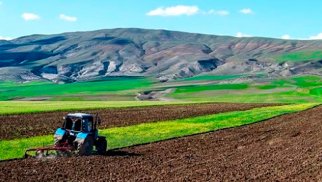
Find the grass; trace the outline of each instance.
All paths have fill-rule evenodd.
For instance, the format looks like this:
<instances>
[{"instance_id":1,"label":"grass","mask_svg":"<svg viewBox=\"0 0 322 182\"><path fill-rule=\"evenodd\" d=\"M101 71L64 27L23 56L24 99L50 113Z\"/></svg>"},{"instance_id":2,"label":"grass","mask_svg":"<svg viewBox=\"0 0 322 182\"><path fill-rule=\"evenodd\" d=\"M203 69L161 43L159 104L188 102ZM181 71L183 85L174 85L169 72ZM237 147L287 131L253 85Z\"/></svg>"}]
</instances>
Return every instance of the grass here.
<instances>
[{"instance_id":1,"label":"grass","mask_svg":"<svg viewBox=\"0 0 322 182\"><path fill-rule=\"evenodd\" d=\"M175 94L189 93L193 92L197 92L213 90L239 90L246 89L248 88L248 84L213 84L209 85L195 85L181 86L177 87L174 93Z\"/></svg>"},{"instance_id":2,"label":"grass","mask_svg":"<svg viewBox=\"0 0 322 182\"><path fill-rule=\"evenodd\" d=\"M194 101L231 102L254 103L294 103L317 102L322 102L322 98L320 94L320 88L322 88L322 80L319 76L307 75L299 76L287 78L272 80L271 82L267 82L263 84L250 83L246 84L219 84L197 85L193 85L177 87L174 92L167 95L168 97L178 99L176 100Z\"/></svg>"},{"instance_id":3,"label":"grass","mask_svg":"<svg viewBox=\"0 0 322 182\"><path fill-rule=\"evenodd\" d=\"M112 101L0 101L0 115L18 114L29 113L45 112L52 111L60 111L69 110L67 111L76 110L96 109L103 108L114 108L127 107L148 106L158 105L179 104L184 104L193 103L195 102L175 101L171 101L173 102L167 101L116 101L118 102Z\"/></svg>"},{"instance_id":4,"label":"grass","mask_svg":"<svg viewBox=\"0 0 322 182\"><path fill-rule=\"evenodd\" d=\"M8 100L20 98L28 98L37 97L35 98L44 97L49 97L75 95L79 95L79 100L83 97L88 95L107 94L112 94L116 95L129 94L135 95L138 89L149 87L153 82L147 78L135 77L116 77L103 80L95 81L80 82L65 84L57 84L49 82L38 82L24 83L4 82L0 82L0 100Z\"/></svg>"},{"instance_id":5,"label":"grass","mask_svg":"<svg viewBox=\"0 0 322 182\"><path fill-rule=\"evenodd\" d=\"M270 83L268 84L255 86L259 89L266 90L268 90L278 88L284 88L282 87L286 88L285 87L293 86L293 85L290 81L283 79L279 80L274 80Z\"/></svg>"},{"instance_id":6,"label":"grass","mask_svg":"<svg viewBox=\"0 0 322 182\"><path fill-rule=\"evenodd\" d=\"M310 94L313 95L317 96L318 97L322 97L322 87L318 87L320 88L315 88L310 90Z\"/></svg>"},{"instance_id":7,"label":"grass","mask_svg":"<svg viewBox=\"0 0 322 182\"><path fill-rule=\"evenodd\" d=\"M292 79L295 83L296 86L300 88L308 88L318 86L322 86L322 81L321 77L317 76L298 76L300 77L295 77Z\"/></svg>"},{"instance_id":8,"label":"grass","mask_svg":"<svg viewBox=\"0 0 322 182\"><path fill-rule=\"evenodd\" d=\"M245 76L243 75L239 74L241 75L199 75L192 77L176 80L179 81L218 81L227 80L231 80L243 77Z\"/></svg>"},{"instance_id":9,"label":"grass","mask_svg":"<svg viewBox=\"0 0 322 182\"><path fill-rule=\"evenodd\" d=\"M303 51L287 53L279 55L275 57L276 61L281 63L286 62L299 62L306 61L321 60L322 58L322 51L320 50L306 50L308 51Z\"/></svg>"},{"instance_id":10,"label":"grass","mask_svg":"<svg viewBox=\"0 0 322 182\"><path fill-rule=\"evenodd\" d=\"M196 81L225 81L234 80L240 78L254 77L261 78L266 76L266 74L262 72L259 72L257 73L246 74L248 73L241 74L233 74L217 75L205 74L197 75L192 77L179 79L178 79L173 82Z\"/></svg>"},{"instance_id":11,"label":"grass","mask_svg":"<svg viewBox=\"0 0 322 182\"><path fill-rule=\"evenodd\" d=\"M261 85L256 88L263 89L269 89L285 87L290 87L305 88L309 88L318 86L322 86L322 79L318 76L308 75L304 75L306 76L299 76L293 77L286 79L273 80L272 82L266 85Z\"/></svg>"},{"instance_id":12,"label":"grass","mask_svg":"<svg viewBox=\"0 0 322 182\"><path fill-rule=\"evenodd\" d=\"M197 97L199 96L193 96L182 99L192 100L198 102L198 101L207 100L210 102L225 102L246 103L300 103L317 102L321 103L322 101L322 97L315 95L309 91L305 91L305 92L295 90L293 91L287 91L268 93L245 93L241 94L235 93L228 94L230 93L219 95L204 97L201 99Z\"/></svg>"},{"instance_id":13,"label":"grass","mask_svg":"<svg viewBox=\"0 0 322 182\"><path fill-rule=\"evenodd\" d=\"M0 102L0 114L5 113L13 113L26 112L49 111L75 109L73 110L82 109L103 108L112 105L128 105L125 101L135 101L137 93L141 91L156 90L172 88L172 92L161 96L161 99L168 99L177 102L205 102L209 101L216 102L254 102L258 103L267 102L297 103L310 102L321 102L319 87L322 88L322 79L318 76L308 75L272 80L268 80L264 73L253 73L252 75L248 74L232 75L199 75L194 77L172 81L168 83L158 83L148 78L136 77L117 77L109 78L104 80L66 84L56 84L49 82L32 82L26 83L0 82L0 100L23 99L40 99L44 98L53 101L75 101L70 103L66 102L60 105L54 102L48 105L49 108L40 109L36 108L35 104L30 103L30 109L27 104L16 102L8 105ZM249 76L257 78L259 82L239 83L228 83L232 80L239 78L246 78ZM218 81L224 81L224 83L214 83ZM131 103L129 106L135 105L135 103ZM93 102L91 101L105 101L101 102ZM112 101L109 103L104 102L106 101ZM78 103L76 101L84 101ZM136 104L141 106L141 103Z\"/></svg>"},{"instance_id":14,"label":"grass","mask_svg":"<svg viewBox=\"0 0 322 182\"><path fill-rule=\"evenodd\" d=\"M101 130L100 133L108 138L109 149L113 149L159 141L174 138L212 131L225 128L234 127L261 121L267 119L284 114L301 111L317 105L318 104L302 104L270 107L253 109L246 111L240 111L217 114L197 117L184 119L151 123L146 123L124 127L119 127ZM27 148L34 147L44 146L52 144L53 136L49 135L47 136L42 136L20 139L0 141L0 159L2 160L22 157L24 152Z\"/></svg>"}]
</instances>

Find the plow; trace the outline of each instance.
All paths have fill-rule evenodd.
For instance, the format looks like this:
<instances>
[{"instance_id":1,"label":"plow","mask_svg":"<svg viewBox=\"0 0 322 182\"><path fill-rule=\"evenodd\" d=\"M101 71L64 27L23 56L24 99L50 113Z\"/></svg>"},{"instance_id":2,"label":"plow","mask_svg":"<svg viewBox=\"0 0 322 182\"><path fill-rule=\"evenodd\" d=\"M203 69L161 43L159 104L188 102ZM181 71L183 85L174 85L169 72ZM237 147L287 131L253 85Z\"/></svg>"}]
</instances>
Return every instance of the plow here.
<instances>
[{"instance_id":1,"label":"plow","mask_svg":"<svg viewBox=\"0 0 322 182\"><path fill-rule=\"evenodd\" d=\"M74 114L69 114L63 118L64 120L62 127L58 128L57 129L54 134L54 143L52 146L27 149L25 152L24 157L27 158L61 157L66 156L87 156L92 154L95 152L100 155L106 154L107 148L107 141L105 137L98 135L98 131L97 127L100 123L100 119L98 115L94 116L90 114L80 113L72 113Z\"/></svg>"},{"instance_id":2,"label":"plow","mask_svg":"<svg viewBox=\"0 0 322 182\"><path fill-rule=\"evenodd\" d=\"M57 157L64 156L71 156L72 154L73 149L71 147L67 146L63 147L55 146L52 146L48 147L42 147L29 149L25 151L24 158L37 158L50 157L54 157L59 156Z\"/></svg>"}]
</instances>

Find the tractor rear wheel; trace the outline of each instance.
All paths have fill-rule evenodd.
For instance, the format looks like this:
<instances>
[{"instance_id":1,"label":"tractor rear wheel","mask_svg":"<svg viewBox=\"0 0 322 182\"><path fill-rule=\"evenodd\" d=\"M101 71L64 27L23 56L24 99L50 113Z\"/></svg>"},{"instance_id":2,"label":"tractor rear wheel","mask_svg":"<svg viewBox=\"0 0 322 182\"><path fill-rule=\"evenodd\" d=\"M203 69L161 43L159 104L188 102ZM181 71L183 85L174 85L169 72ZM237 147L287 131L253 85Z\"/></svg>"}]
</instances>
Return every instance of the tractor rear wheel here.
<instances>
[{"instance_id":1,"label":"tractor rear wheel","mask_svg":"<svg viewBox=\"0 0 322 182\"><path fill-rule=\"evenodd\" d=\"M106 153L107 149L107 141L105 137L99 137L96 142L96 149L98 154L100 155L104 155Z\"/></svg>"},{"instance_id":2,"label":"tractor rear wheel","mask_svg":"<svg viewBox=\"0 0 322 182\"><path fill-rule=\"evenodd\" d=\"M94 143L93 137L89 136L88 136L83 143L79 143L77 149L77 151L78 155L82 156L86 156L91 155L92 151L93 151L93 147Z\"/></svg>"}]
</instances>

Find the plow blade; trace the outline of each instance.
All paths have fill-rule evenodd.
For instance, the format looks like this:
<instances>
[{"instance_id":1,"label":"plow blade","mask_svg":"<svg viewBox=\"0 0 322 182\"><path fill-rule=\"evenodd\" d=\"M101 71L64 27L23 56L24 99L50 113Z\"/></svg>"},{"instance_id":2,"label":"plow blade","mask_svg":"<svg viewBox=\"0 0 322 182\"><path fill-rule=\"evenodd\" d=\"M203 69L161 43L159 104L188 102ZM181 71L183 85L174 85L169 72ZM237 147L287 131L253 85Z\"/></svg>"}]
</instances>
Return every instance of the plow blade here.
<instances>
[{"instance_id":1,"label":"plow blade","mask_svg":"<svg viewBox=\"0 0 322 182\"><path fill-rule=\"evenodd\" d=\"M55 146L51 147L35 148L26 150L25 153L24 158L42 158L47 157L45 158L64 156L70 156L72 153L72 148L70 147L60 147Z\"/></svg>"}]
</instances>

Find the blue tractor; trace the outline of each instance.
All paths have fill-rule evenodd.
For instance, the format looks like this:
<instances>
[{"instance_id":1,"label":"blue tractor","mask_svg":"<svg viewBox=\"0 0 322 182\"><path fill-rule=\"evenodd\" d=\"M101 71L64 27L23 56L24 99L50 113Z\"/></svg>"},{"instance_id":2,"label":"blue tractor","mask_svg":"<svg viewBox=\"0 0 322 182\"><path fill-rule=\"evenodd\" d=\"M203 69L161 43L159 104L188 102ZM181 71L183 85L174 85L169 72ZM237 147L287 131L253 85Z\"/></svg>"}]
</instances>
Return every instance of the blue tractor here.
<instances>
[{"instance_id":1,"label":"blue tractor","mask_svg":"<svg viewBox=\"0 0 322 182\"><path fill-rule=\"evenodd\" d=\"M55 151L57 155L74 154L82 156L90 155L95 151L94 148L96 149L96 153L100 155L105 154L107 150L107 141L105 137L98 135L98 131L97 127L100 123L100 119L98 115L94 116L90 114L80 113L67 114L64 118L63 126L57 129L54 135L54 145L51 147L47 147L31 149L27 150L24 157L32 156L28 154L33 151L36 152L36 157L41 156L48 156L53 154L53 151Z\"/></svg>"}]
</instances>

